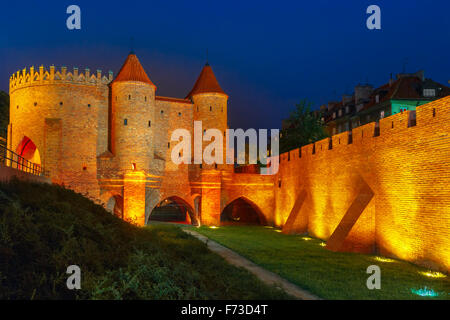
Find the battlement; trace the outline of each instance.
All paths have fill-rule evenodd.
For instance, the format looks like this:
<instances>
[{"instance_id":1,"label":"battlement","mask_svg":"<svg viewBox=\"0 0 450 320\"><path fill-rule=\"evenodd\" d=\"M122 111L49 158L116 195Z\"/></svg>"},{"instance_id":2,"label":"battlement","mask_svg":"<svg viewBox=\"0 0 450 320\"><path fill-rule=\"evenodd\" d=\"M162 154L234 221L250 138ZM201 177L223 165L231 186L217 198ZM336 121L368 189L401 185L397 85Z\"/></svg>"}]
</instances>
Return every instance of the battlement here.
<instances>
[{"instance_id":1,"label":"battlement","mask_svg":"<svg viewBox=\"0 0 450 320\"><path fill-rule=\"evenodd\" d=\"M113 72L109 71L108 76L102 74L101 70L97 70L96 73L91 73L89 68L85 68L84 72L79 72L78 68L74 67L72 72L67 72L67 67L63 66L58 70L56 70L55 66L50 66L49 69L45 69L42 65L36 70L33 65L28 71L25 67L22 71L18 71L10 77L10 93L19 88L35 85L56 84L56 83L69 84L84 85L97 86L109 84L113 79Z\"/></svg>"},{"instance_id":2,"label":"battlement","mask_svg":"<svg viewBox=\"0 0 450 320\"><path fill-rule=\"evenodd\" d=\"M380 139L390 138L401 132L415 128L427 127L434 124L438 120L444 128L450 120L450 96L448 96L417 107L417 111L407 111L400 113L381 119L378 123L372 122L356 128L351 131L346 131L332 136L308 145L302 146L300 150L295 149L279 155L280 164L307 156L313 156L321 153L357 145L370 144L373 139L382 138Z\"/></svg>"},{"instance_id":3,"label":"battlement","mask_svg":"<svg viewBox=\"0 0 450 320\"><path fill-rule=\"evenodd\" d=\"M276 183L274 190L275 202L273 219L279 226L284 225L283 232L306 233L328 242L327 247L340 236L339 251L374 253L405 260L433 269L449 272L450 268L450 250L448 244L450 233L450 191L448 187L450 180L450 95L420 106L414 111L404 111L358 127L284 153L279 156L279 166L272 166L279 171L272 170ZM351 211L360 205L357 215ZM365 204L361 199L370 196Z\"/></svg>"}]
</instances>

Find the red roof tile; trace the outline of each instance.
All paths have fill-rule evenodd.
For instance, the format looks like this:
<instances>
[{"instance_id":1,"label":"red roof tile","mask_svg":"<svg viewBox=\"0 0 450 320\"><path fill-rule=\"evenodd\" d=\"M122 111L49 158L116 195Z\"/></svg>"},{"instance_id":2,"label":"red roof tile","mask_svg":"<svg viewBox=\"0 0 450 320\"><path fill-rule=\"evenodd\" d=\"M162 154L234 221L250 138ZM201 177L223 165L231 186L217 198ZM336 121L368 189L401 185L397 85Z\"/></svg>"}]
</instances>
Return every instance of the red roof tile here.
<instances>
[{"instance_id":1,"label":"red roof tile","mask_svg":"<svg viewBox=\"0 0 450 320\"><path fill-rule=\"evenodd\" d=\"M155 98L156 100L172 102L188 104L192 104L191 100L187 99L175 98L170 97L156 96Z\"/></svg>"},{"instance_id":2,"label":"red roof tile","mask_svg":"<svg viewBox=\"0 0 450 320\"><path fill-rule=\"evenodd\" d=\"M220 86L216 78L210 65L206 64L203 68L193 88L186 97L186 99L196 94L203 93L220 93L226 95Z\"/></svg>"},{"instance_id":3,"label":"red roof tile","mask_svg":"<svg viewBox=\"0 0 450 320\"><path fill-rule=\"evenodd\" d=\"M127 58L119 72L113 82L126 81L137 81L147 83L153 86L155 86L151 81L147 75L144 69L140 63L138 58L134 53L130 53Z\"/></svg>"}]
</instances>

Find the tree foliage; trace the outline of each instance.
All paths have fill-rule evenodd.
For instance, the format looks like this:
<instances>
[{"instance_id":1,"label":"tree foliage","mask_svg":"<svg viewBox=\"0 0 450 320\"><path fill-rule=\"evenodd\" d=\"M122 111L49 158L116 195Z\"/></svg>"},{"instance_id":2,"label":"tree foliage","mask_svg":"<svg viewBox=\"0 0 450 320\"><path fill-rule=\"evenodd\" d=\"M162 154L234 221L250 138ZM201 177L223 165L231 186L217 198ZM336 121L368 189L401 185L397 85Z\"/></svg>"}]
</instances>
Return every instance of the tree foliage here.
<instances>
[{"instance_id":1,"label":"tree foliage","mask_svg":"<svg viewBox=\"0 0 450 320\"><path fill-rule=\"evenodd\" d=\"M9 96L6 92L0 91L0 137L2 137L6 138L7 127L9 122L9 102L10 104Z\"/></svg>"},{"instance_id":2,"label":"tree foliage","mask_svg":"<svg viewBox=\"0 0 450 320\"><path fill-rule=\"evenodd\" d=\"M285 127L281 130L280 147L280 152L283 153L320 140L326 138L328 135L320 119L320 114L311 110L312 103L306 100L302 100L291 113L289 118L286 120Z\"/></svg>"}]
</instances>

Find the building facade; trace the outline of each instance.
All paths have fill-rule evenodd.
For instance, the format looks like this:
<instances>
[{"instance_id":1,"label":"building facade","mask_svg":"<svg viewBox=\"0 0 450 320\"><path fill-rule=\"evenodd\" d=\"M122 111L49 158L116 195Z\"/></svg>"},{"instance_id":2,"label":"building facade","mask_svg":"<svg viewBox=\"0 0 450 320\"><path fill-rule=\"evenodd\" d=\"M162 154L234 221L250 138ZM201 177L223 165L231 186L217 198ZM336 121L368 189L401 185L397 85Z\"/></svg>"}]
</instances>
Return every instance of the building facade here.
<instances>
[{"instance_id":1,"label":"building facade","mask_svg":"<svg viewBox=\"0 0 450 320\"><path fill-rule=\"evenodd\" d=\"M353 95L344 95L342 101L336 102L331 102L326 106L321 107L323 120L330 135L341 133L371 122L379 122L380 119L406 111L414 111L419 106L440 98L450 95L450 88L446 86L429 79L425 79L423 71L419 71L413 74L398 74L395 80L391 78L389 82L377 88L373 88L370 84L356 85Z\"/></svg>"}]
</instances>

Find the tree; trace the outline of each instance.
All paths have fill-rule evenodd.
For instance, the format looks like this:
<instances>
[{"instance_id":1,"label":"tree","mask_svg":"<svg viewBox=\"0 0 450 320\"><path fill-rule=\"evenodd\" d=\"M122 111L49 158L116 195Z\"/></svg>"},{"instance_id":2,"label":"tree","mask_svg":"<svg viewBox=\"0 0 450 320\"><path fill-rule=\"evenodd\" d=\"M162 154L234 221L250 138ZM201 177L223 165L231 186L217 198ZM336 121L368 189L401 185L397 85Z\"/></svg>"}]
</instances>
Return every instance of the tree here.
<instances>
[{"instance_id":1,"label":"tree","mask_svg":"<svg viewBox=\"0 0 450 320\"><path fill-rule=\"evenodd\" d=\"M286 152L300 147L326 138L328 135L321 121L319 112L311 111L312 103L302 99L299 104L296 104L296 109L292 111L289 118L285 120L285 124L281 131L280 146L280 153Z\"/></svg>"},{"instance_id":2,"label":"tree","mask_svg":"<svg viewBox=\"0 0 450 320\"><path fill-rule=\"evenodd\" d=\"M0 137L6 138L7 129L9 121L9 106L10 102L8 94L2 91L0 91Z\"/></svg>"}]
</instances>

